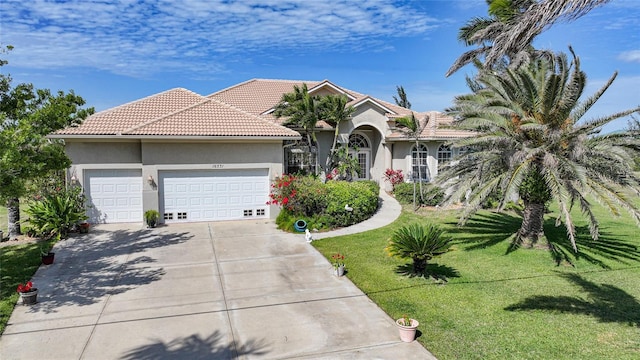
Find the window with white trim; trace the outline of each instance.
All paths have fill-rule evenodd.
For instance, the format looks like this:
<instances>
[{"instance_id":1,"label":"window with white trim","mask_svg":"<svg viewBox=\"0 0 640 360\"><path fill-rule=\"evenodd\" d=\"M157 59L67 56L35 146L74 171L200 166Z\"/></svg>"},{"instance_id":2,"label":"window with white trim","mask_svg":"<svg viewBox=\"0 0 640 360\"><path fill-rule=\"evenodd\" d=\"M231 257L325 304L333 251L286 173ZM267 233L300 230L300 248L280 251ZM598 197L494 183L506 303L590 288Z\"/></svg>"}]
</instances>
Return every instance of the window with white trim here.
<instances>
[{"instance_id":1,"label":"window with white trim","mask_svg":"<svg viewBox=\"0 0 640 360\"><path fill-rule=\"evenodd\" d=\"M440 168L446 163L450 161L452 157L452 151L450 147L444 144L443 144L439 146L437 155L438 163L438 168Z\"/></svg>"},{"instance_id":2,"label":"window with white trim","mask_svg":"<svg viewBox=\"0 0 640 360\"><path fill-rule=\"evenodd\" d=\"M415 180L425 181L429 181L429 175L427 159L428 159L428 150L426 146L421 144L417 147L413 146L411 153L412 167L412 178L415 182Z\"/></svg>"}]
</instances>

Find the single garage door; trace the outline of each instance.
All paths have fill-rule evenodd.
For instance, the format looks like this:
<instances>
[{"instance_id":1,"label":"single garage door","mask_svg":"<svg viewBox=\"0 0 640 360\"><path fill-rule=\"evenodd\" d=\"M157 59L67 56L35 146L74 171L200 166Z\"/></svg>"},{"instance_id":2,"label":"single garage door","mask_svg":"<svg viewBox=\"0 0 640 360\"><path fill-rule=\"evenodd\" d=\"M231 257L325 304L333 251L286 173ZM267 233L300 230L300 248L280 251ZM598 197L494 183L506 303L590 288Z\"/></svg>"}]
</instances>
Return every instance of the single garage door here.
<instances>
[{"instance_id":1,"label":"single garage door","mask_svg":"<svg viewBox=\"0 0 640 360\"><path fill-rule=\"evenodd\" d=\"M112 223L135 222L142 222L142 181L141 170L128 169L116 170L85 170L84 174L85 178L84 185L89 206L87 212L91 223Z\"/></svg>"},{"instance_id":2,"label":"single garage door","mask_svg":"<svg viewBox=\"0 0 640 360\"><path fill-rule=\"evenodd\" d=\"M161 191L161 201L160 208L162 216L165 222L187 222L231 220L268 217L268 209L267 202L269 190L268 169L253 169L249 170L243 170L163 171L159 172Z\"/></svg>"}]
</instances>

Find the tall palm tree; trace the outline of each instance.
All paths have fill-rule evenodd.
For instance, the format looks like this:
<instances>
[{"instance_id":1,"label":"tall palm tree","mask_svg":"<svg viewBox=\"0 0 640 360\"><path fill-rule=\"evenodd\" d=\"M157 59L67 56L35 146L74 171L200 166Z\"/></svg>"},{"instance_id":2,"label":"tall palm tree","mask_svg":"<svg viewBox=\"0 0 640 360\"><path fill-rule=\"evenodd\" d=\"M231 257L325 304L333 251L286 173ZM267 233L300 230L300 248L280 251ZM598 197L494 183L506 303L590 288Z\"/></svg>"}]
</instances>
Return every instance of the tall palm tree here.
<instances>
[{"instance_id":1,"label":"tall palm tree","mask_svg":"<svg viewBox=\"0 0 640 360\"><path fill-rule=\"evenodd\" d=\"M329 124L334 127L334 136L330 153L326 160L325 170L328 174L333 169L330 169L331 163L335 160L337 141L339 133L339 128L340 124L349 119L355 110L352 106L347 106L348 101L349 101L347 97L343 95L328 95L323 97L320 104L321 110L321 119L325 121Z\"/></svg>"},{"instance_id":2,"label":"tall palm tree","mask_svg":"<svg viewBox=\"0 0 640 360\"><path fill-rule=\"evenodd\" d=\"M398 95L397 98L394 94L393 98L396 104L397 105L403 107L407 109L410 109L412 104L408 101L407 95L403 87L404 86L396 86L396 90Z\"/></svg>"},{"instance_id":3,"label":"tall palm tree","mask_svg":"<svg viewBox=\"0 0 640 360\"><path fill-rule=\"evenodd\" d=\"M453 64L445 75L449 76L464 66L477 60L484 60L484 67L504 67L508 65L517 66L529 56L549 56L549 52L536 50L532 46L535 37L557 22L574 20L598 6L606 3L611 0L487 0L489 17L477 17L470 20L459 31L458 39L469 46L477 47L462 54Z\"/></svg>"},{"instance_id":4,"label":"tall palm tree","mask_svg":"<svg viewBox=\"0 0 640 360\"><path fill-rule=\"evenodd\" d=\"M474 151L464 154L437 177L443 185L453 186L449 202L455 201L467 194L468 204L461 216L461 225L474 214L489 195L498 191L501 197L501 210L511 198L518 197L524 201L523 221L514 243L535 242L543 232L543 218L545 205L552 199L561 211L556 223L563 223L574 250L577 251L575 240L575 228L571 213L572 205L577 204L589 222L590 234L594 240L598 239L599 227L588 196L603 204L614 214L625 208L636 220L640 221L640 209L622 190L627 187L640 194L639 178L632 172L633 158L640 151L640 137L629 131L600 135L601 127L614 120L640 111L640 107L587 121L581 119L613 82L616 74L597 93L580 102L586 82L586 75L580 68L580 62L573 52L571 62L564 53L550 59L539 58L524 66L499 72L479 70L474 93L456 97L454 107L447 112L456 117L456 127L476 132L477 136L458 141L457 146L470 146Z\"/></svg>"},{"instance_id":5,"label":"tall palm tree","mask_svg":"<svg viewBox=\"0 0 640 360\"><path fill-rule=\"evenodd\" d=\"M309 94L307 85L303 82L302 86L294 85L294 89L292 92L283 94L280 101L276 106L273 114L276 118L287 117L283 125L295 126L304 130L309 146L316 145L315 168L315 172L317 172L318 162L317 155L319 152L319 144L316 137L316 126L320 118L321 107L319 106L320 98Z\"/></svg>"},{"instance_id":6,"label":"tall palm tree","mask_svg":"<svg viewBox=\"0 0 640 360\"><path fill-rule=\"evenodd\" d=\"M428 124L428 119L421 123L415 116L415 115L412 111L411 115L396 119L396 123L402 127L398 128L407 136L411 138L415 141L415 145L418 156L417 160L418 162L418 180L421 203L424 203L422 181L422 160L419 149L420 149L419 139L422 132ZM413 183L414 192L413 197L414 209L417 209L416 202L415 179Z\"/></svg>"}]
</instances>

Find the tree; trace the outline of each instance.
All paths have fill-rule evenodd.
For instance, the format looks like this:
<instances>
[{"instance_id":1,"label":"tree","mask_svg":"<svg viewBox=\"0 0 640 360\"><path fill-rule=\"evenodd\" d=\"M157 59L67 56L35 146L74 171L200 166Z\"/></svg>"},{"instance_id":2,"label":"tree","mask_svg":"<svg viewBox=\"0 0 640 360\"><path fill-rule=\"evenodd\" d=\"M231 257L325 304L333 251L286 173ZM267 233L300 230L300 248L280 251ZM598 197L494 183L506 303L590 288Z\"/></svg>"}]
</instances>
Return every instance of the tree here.
<instances>
[{"instance_id":1,"label":"tree","mask_svg":"<svg viewBox=\"0 0 640 360\"><path fill-rule=\"evenodd\" d=\"M330 153L326 160L325 170L328 175L332 170L332 164L337 164L337 158L336 149L339 132L339 127L341 123L348 120L355 110L352 106L347 106L348 98L343 95L328 95L323 97L320 104L321 108L320 112L321 119L325 121L329 124L334 127L334 136Z\"/></svg>"},{"instance_id":2,"label":"tree","mask_svg":"<svg viewBox=\"0 0 640 360\"><path fill-rule=\"evenodd\" d=\"M490 16L487 18L479 17L471 19L459 32L458 39L468 45L477 47L464 53L458 58L447 72L445 76L449 76L464 66L482 58L484 62L484 67L503 67L508 64L516 66L529 56L549 56L550 52L535 50L532 46L535 37L557 22L574 20L584 15L596 7L606 3L611 0L486 0L489 7L488 11Z\"/></svg>"},{"instance_id":3,"label":"tree","mask_svg":"<svg viewBox=\"0 0 640 360\"><path fill-rule=\"evenodd\" d=\"M393 98L396 104L396 105L409 109L411 108L411 104L408 100L406 93L403 87L404 86L396 86L396 89L398 96L397 98L394 94Z\"/></svg>"},{"instance_id":4,"label":"tree","mask_svg":"<svg viewBox=\"0 0 640 360\"><path fill-rule=\"evenodd\" d=\"M476 132L477 136L458 141L456 146L469 146L474 150L460 157L441 173L438 178L443 185L451 186L449 202L456 201L467 193L468 203L461 216L460 224L464 224L469 217L474 214L489 195L495 192L500 194L501 202L498 209L504 209L507 202L517 196L524 201L523 221L514 241L514 245L536 242L543 233L543 220L545 205L553 199L561 211L556 224L564 224L573 248L577 253L574 223L571 214L572 205L577 204L589 222L590 234L595 241L599 236L599 226L587 195L604 204L615 216L624 208L640 222L640 210L623 190L632 189L636 194L640 192L639 179L633 172L633 159L640 149L640 137L629 131L600 135L601 128L611 121L640 111L640 107L587 121L581 119L613 82L616 74L597 93L580 102L586 82L586 75L580 68L579 60L572 51L573 58L570 63L565 54L560 54L551 59L539 58L517 69L507 69L502 73L479 69L474 93L456 97L454 107L447 112L457 119L455 127Z\"/></svg>"},{"instance_id":5,"label":"tree","mask_svg":"<svg viewBox=\"0 0 640 360\"><path fill-rule=\"evenodd\" d=\"M283 94L281 100L276 106L273 114L277 118L286 117L283 125L292 125L303 129L310 147L315 143L316 149L315 166L317 172L318 162L317 155L319 152L319 146L316 136L316 125L320 118L320 105L319 107L320 98L316 96L311 96L308 92L307 84L303 82L302 86L294 85L293 92Z\"/></svg>"},{"instance_id":6,"label":"tree","mask_svg":"<svg viewBox=\"0 0 640 360\"><path fill-rule=\"evenodd\" d=\"M35 89L32 84L23 83L13 86L10 75L0 74L0 144L0 200L6 203L8 214L8 227L9 237L14 238L21 233L20 222L20 205L19 198L27 193L27 185L29 181L45 175L52 171L66 169L71 163L65 153L62 141L46 138L48 134L63 128L80 124L82 120L93 112L93 108L81 109L86 102L72 91L65 93L60 91L55 94L46 89ZM4 60L0 66L6 64Z\"/></svg>"},{"instance_id":7,"label":"tree","mask_svg":"<svg viewBox=\"0 0 640 360\"><path fill-rule=\"evenodd\" d=\"M419 139L422 132L428 123L428 119L421 123L415 116L413 112L408 116L396 119L396 123L402 127L398 128L409 137L414 139L418 157L417 156L418 166L418 176L417 180L419 185L419 189L421 202L419 202L424 204L422 182L422 158L419 151L420 148ZM414 175L414 196L413 194L414 202L414 209L417 209L416 202L416 191L415 186L416 180Z\"/></svg>"}]
</instances>

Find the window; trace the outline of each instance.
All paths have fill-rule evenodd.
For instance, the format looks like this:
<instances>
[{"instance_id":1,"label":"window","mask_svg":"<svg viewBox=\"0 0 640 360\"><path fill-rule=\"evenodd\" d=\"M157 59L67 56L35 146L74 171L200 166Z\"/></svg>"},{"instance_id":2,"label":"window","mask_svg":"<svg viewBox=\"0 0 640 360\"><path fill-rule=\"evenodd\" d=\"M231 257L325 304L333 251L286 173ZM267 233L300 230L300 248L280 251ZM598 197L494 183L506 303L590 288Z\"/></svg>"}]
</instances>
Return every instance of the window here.
<instances>
[{"instance_id":1,"label":"window","mask_svg":"<svg viewBox=\"0 0 640 360\"><path fill-rule=\"evenodd\" d=\"M370 148L370 146L368 140L362 135L357 133L353 133L349 138L349 148L354 149L365 149Z\"/></svg>"},{"instance_id":2,"label":"window","mask_svg":"<svg viewBox=\"0 0 640 360\"><path fill-rule=\"evenodd\" d=\"M450 147L446 145L442 144L438 149L437 157L438 161L438 166L439 168L443 165L451 160L452 156L452 151Z\"/></svg>"},{"instance_id":3,"label":"window","mask_svg":"<svg viewBox=\"0 0 640 360\"><path fill-rule=\"evenodd\" d=\"M428 154L428 148L424 145L421 144L417 147L414 146L411 153L412 165L412 179L415 180L425 181L429 181L429 174L427 162Z\"/></svg>"},{"instance_id":4,"label":"window","mask_svg":"<svg viewBox=\"0 0 640 360\"><path fill-rule=\"evenodd\" d=\"M173 213L164 213L164 220L173 220Z\"/></svg>"},{"instance_id":5,"label":"window","mask_svg":"<svg viewBox=\"0 0 640 360\"><path fill-rule=\"evenodd\" d=\"M243 211L244 218L245 217L249 217L253 215L253 211L251 209L247 209Z\"/></svg>"},{"instance_id":6,"label":"window","mask_svg":"<svg viewBox=\"0 0 640 360\"><path fill-rule=\"evenodd\" d=\"M178 212L177 215L177 219L180 220L186 220L187 218L187 213L185 212Z\"/></svg>"},{"instance_id":7,"label":"window","mask_svg":"<svg viewBox=\"0 0 640 360\"><path fill-rule=\"evenodd\" d=\"M256 209L256 215L258 216L262 216L266 215L266 210L264 209Z\"/></svg>"}]
</instances>

